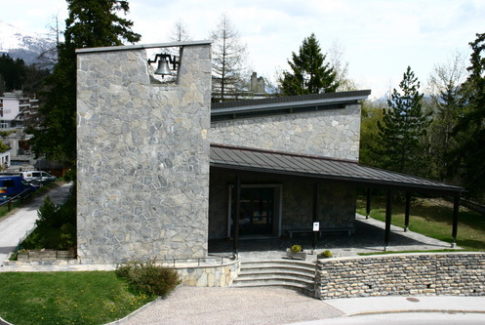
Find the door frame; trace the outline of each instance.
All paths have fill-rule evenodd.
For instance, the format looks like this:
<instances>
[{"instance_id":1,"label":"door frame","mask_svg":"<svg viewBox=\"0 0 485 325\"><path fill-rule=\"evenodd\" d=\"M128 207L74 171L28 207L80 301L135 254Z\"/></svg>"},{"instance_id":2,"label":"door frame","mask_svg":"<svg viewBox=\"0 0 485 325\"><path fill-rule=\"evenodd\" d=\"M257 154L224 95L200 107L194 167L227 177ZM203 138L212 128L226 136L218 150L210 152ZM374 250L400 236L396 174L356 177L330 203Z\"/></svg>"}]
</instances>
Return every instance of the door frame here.
<instances>
[{"instance_id":1,"label":"door frame","mask_svg":"<svg viewBox=\"0 0 485 325\"><path fill-rule=\"evenodd\" d=\"M282 184L271 183L267 184L241 184L241 188L271 188L275 189L275 212L274 216L277 220L273 221L276 226L276 231L273 230L273 235L277 234L279 238L281 235L282 217L283 203L283 188ZM234 186L232 183L228 187L228 198L227 221L227 238L231 238L232 214L232 194Z\"/></svg>"}]
</instances>

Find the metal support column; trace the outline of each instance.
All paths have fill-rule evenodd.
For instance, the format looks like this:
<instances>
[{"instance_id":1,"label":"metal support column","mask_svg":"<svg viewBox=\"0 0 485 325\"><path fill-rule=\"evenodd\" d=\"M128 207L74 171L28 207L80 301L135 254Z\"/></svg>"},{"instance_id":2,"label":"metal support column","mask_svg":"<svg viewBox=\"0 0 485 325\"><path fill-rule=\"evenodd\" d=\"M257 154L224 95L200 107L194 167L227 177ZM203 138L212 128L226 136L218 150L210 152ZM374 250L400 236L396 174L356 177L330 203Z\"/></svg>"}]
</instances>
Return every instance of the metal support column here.
<instances>
[{"instance_id":1,"label":"metal support column","mask_svg":"<svg viewBox=\"0 0 485 325\"><path fill-rule=\"evenodd\" d=\"M454 197L453 216L452 236L453 238L452 247L455 247L456 245L457 232L458 222L458 218L460 202L460 195L458 194Z\"/></svg>"},{"instance_id":2,"label":"metal support column","mask_svg":"<svg viewBox=\"0 0 485 325\"><path fill-rule=\"evenodd\" d=\"M371 189L369 188L367 189L366 198L366 218L367 220L370 214L371 208Z\"/></svg>"},{"instance_id":3,"label":"metal support column","mask_svg":"<svg viewBox=\"0 0 485 325\"><path fill-rule=\"evenodd\" d=\"M391 224L392 210L392 192L390 189L387 191L386 206L386 210L385 231L385 239L384 237L385 245L384 250L388 250L387 249L389 243L390 233Z\"/></svg>"},{"instance_id":4,"label":"metal support column","mask_svg":"<svg viewBox=\"0 0 485 325\"><path fill-rule=\"evenodd\" d=\"M406 192L405 199L405 220L404 229L405 233L407 231L409 226L410 210L410 204L411 196L410 192Z\"/></svg>"},{"instance_id":5,"label":"metal support column","mask_svg":"<svg viewBox=\"0 0 485 325\"><path fill-rule=\"evenodd\" d=\"M239 237L240 215L240 204L241 184L239 175L236 175L235 194L235 215L233 219L234 225L234 245L233 250L234 248L234 254L238 255L239 247Z\"/></svg>"},{"instance_id":6,"label":"metal support column","mask_svg":"<svg viewBox=\"0 0 485 325\"><path fill-rule=\"evenodd\" d=\"M319 184L318 181L315 185L314 190L313 215L313 222L319 221L318 220L319 202ZM316 249L317 239L319 232L317 232L313 231L313 250L315 250Z\"/></svg>"}]
</instances>

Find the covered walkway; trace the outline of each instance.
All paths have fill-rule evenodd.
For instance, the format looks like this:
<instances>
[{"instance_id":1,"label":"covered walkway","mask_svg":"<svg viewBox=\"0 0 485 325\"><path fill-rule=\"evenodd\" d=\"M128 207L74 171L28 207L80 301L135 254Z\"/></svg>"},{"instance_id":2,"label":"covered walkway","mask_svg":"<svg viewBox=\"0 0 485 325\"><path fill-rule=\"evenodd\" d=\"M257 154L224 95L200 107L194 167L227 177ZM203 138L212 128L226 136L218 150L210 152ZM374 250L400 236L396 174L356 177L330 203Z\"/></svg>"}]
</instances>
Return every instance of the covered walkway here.
<instances>
[{"instance_id":1,"label":"covered walkway","mask_svg":"<svg viewBox=\"0 0 485 325\"><path fill-rule=\"evenodd\" d=\"M446 184L431 180L361 165L357 161L341 160L317 156L304 155L249 148L211 144L211 170L218 171L224 171L226 175L232 174L234 183L233 201L230 213L237 222L233 222L233 229L229 232L233 241L233 252L244 252L248 243L240 239L241 209L241 184L246 181L243 177L251 175L251 179L264 179L264 175L279 175L279 177L290 177L311 182L313 189L311 194L312 198L309 202L305 203L300 202L300 207L308 209L308 203L312 204L310 211L306 214L312 214L314 231L319 227L322 212L331 211L333 205L342 204L337 195L332 198L333 202L325 202L326 206L322 207L321 186L327 185L327 195L332 186L343 186L348 193L356 193L356 188L367 189L367 217L371 209L372 190L377 189L386 193L386 218L383 229L363 220L356 220L355 225L356 229L354 237L350 238L341 235L336 237L337 242L332 242L332 234L326 235L323 243L330 248L334 245L342 245L337 241L346 239L348 243L356 240L362 247L382 247L386 250L391 250L391 245L401 248L393 250L411 250L421 246L415 238L399 236L407 231L410 220L410 204L412 195L423 193L434 196L444 196L453 197L454 203L451 236L455 247L458 225L458 214L460 202L460 196L464 189L460 187ZM391 225L393 196L398 192L404 193L405 199L405 221L404 230L399 234L400 229L394 229ZM323 247L315 232L311 241L311 246L318 249ZM282 235L281 219L285 217L279 208L280 215L278 232L273 230L273 235ZM449 248L450 244L440 243L433 249ZM287 247L289 243L279 239L278 244ZM355 204L347 197L345 204L352 204L355 212ZM263 242L252 240L250 246L254 243L264 246ZM311 224L301 225L311 231ZM392 244L390 238L392 229L393 231ZM338 211L334 213L338 218ZM271 239L265 242L271 243Z\"/></svg>"}]
</instances>

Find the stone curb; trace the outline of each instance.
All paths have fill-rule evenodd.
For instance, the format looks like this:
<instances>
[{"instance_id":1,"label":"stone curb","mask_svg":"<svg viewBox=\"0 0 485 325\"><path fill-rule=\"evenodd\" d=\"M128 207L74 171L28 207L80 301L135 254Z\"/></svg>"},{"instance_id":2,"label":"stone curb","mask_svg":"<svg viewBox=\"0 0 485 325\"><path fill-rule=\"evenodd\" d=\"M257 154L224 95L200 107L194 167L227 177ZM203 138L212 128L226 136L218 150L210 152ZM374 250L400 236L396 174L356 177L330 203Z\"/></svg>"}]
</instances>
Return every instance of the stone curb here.
<instances>
[{"instance_id":1,"label":"stone curb","mask_svg":"<svg viewBox=\"0 0 485 325\"><path fill-rule=\"evenodd\" d=\"M347 314L342 317L353 317L357 316L378 315L385 314L406 313L446 313L453 314L460 313L469 314L467 313L474 314L485 314L485 310L465 310L443 309L400 309L396 310L373 311L365 312L360 312L352 314Z\"/></svg>"},{"instance_id":2,"label":"stone curb","mask_svg":"<svg viewBox=\"0 0 485 325\"><path fill-rule=\"evenodd\" d=\"M154 300L144 305L130 313L124 317L120 319L104 324L105 325L118 325L128 320L137 314L142 311L159 301L164 300L160 297L159 297Z\"/></svg>"},{"instance_id":3,"label":"stone curb","mask_svg":"<svg viewBox=\"0 0 485 325\"><path fill-rule=\"evenodd\" d=\"M0 318L0 325L15 325L13 324L9 322L8 322L1 317Z\"/></svg>"}]
</instances>

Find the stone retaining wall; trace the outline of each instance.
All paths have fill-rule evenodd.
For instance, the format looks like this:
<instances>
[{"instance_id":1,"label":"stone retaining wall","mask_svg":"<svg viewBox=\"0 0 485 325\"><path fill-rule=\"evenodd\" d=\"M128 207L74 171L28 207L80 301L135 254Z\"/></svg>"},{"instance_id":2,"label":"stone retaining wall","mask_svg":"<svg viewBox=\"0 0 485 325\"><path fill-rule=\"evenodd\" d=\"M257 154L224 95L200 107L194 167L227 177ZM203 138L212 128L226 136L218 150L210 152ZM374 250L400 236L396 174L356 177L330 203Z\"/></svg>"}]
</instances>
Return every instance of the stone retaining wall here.
<instances>
[{"instance_id":1,"label":"stone retaining wall","mask_svg":"<svg viewBox=\"0 0 485 325\"><path fill-rule=\"evenodd\" d=\"M425 253L421 254L400 254L373 256L330 259L319 259L317 265L315 295L321 299L327 299L395 295L444 295L467 296L485 296L485 253L441 253L437 254Z\"/></svg>"},{"instance_id":2,"label":"stone retaining wall","mask_svg":"<svg viewBox=\"0 0 485 325\"><path fill-rule=\"evenodd\" d=\"M163 266L174 269L177 271L183 284L188 286L207 287L225 287L231 285L233 281L237 276L239 271L240 265L239 259L224 258L208 259L200 259L200 263L196 259L184 261L178 260L173 265L170 261L160 264ZM0 268L0 272L55 272L78 271L112 271L116 269L116 264L80 264L77 259L59 259L51 258L49 259L30 259L19 261L6 261L4 266Z\"/></svg>"}]
</instances>

